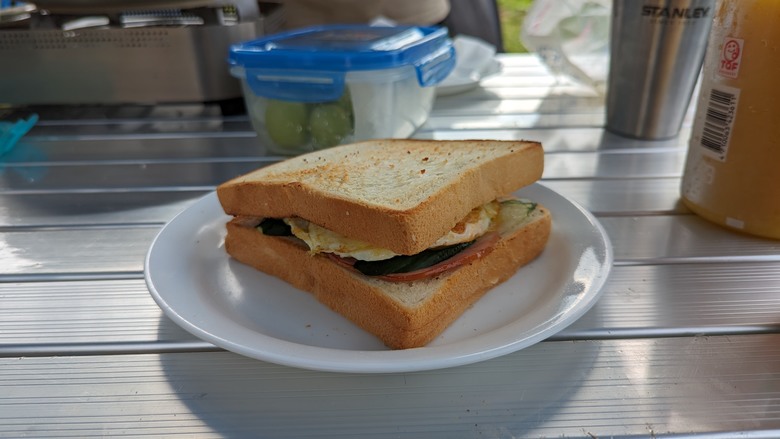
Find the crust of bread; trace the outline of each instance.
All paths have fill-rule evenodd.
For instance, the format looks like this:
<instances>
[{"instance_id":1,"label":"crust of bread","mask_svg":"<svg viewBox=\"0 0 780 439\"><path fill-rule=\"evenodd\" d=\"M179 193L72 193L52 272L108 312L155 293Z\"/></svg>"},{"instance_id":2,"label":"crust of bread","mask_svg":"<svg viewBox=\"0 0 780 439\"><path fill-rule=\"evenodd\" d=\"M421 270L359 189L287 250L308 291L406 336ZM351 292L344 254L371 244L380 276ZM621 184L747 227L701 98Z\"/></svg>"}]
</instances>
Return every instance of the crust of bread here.
<instances>
[{"instance_id":1,"label":"crust of bread","mask_svg":"<svg viewBox=\"0 0 780 439\"><path fill-rule=\"evenodd\" d=\"M508 279L521 267L535 258L543 251L551 231L551 216L544 207L538 205L531 220L503 234L493 250L481 258L447 273L431 279L411 282L389 282L368 277L342 267L323 256L310 254L305 246L295 239L266 236L255 229L256 220L237 217L227 224L226 251L235 259L266 273L280 278L300 289L312 293L319 301L380 339L391 349L404 349L424 346L436 337L489 290Z\"/></svg>"},{"instance_id":2,"label":"crust of bread","mask_svg":"<svg viewBox=\"0 0 780 439\"><path fill-rule=\"evenodd\" d=\"M229 215L280 218L297 216L336 232L400 254L415 254L425 249L459 222L473 208L541 179L543 168L543 150L539 142L482 140L437 141L401 139L369 141L332 148L295 157L257 170L224 183L216 189L224 211Z\"/></svg>"}]
</instances>

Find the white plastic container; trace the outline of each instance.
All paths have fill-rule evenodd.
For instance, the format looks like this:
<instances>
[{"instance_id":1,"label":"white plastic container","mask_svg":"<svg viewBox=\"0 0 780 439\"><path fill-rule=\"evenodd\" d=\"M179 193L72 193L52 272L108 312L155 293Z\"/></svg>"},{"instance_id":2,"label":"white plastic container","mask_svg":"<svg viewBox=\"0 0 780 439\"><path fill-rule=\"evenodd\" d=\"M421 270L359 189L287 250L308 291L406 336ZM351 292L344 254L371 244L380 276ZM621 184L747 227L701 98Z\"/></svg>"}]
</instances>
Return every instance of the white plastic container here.
<instances>
[{"instance_id":1,"label":"white plastic container","mask_svg":"<svg viewBox=\"0 0 780 439\"><path fill-rule=\"evenodd\" d=\"M444 28L403 26L395 27L377 27L356 25L314 27L270 36L231 47L230 55L231 73L241 79L248 113L261 141L271 154L294 155L346 143L376 138L407 138L427 120L434 100L435 86L450 73L455 63L455 52Z\"/></svg>"}]
</instances>

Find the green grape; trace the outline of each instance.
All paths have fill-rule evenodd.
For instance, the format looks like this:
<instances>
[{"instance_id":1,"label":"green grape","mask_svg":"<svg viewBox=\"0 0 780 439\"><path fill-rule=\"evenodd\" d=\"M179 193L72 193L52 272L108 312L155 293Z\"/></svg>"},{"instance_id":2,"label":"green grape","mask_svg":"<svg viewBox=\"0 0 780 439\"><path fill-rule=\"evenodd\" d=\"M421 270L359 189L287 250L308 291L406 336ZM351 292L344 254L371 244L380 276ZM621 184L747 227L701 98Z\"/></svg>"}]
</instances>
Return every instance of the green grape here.
<instances>
[{"instance_id":1,"label":"green grape","mask_svg":"<svg viewBox=\"0 0 780 439\"><path fill-rule=\"evenodd\" d=\"M268 133L272 140L280 146L287 148L295 148L305 145L309 140L308 125L309 113L307 105L304 103L275 100L269 100L265 113L265 125Z\"/></svg>"},{"instance_id":2,"label":"green grape","mask_svg":"<svg viewBox=\"0 0 780 439\"><path fill-rule=\"evenodd\" d=\"M353 107L351 95L349 88L345 87L344 92L337 101L339 105L343 107L351 116L353 112Z\"/></svg>"},{"instance_id":3,"label":"green grape","mask_svg":"<svg viewBox=\"0 0 780 439\"><path fill-rule=\"evenodd\" d=\"M347 111L341 106L334 103L318 105L312 110L310 120L310 130L315 147L320 148L326 148L340 144L342 140L352 132L352 125L350 117Z\"/></svg>"}]
</instances>

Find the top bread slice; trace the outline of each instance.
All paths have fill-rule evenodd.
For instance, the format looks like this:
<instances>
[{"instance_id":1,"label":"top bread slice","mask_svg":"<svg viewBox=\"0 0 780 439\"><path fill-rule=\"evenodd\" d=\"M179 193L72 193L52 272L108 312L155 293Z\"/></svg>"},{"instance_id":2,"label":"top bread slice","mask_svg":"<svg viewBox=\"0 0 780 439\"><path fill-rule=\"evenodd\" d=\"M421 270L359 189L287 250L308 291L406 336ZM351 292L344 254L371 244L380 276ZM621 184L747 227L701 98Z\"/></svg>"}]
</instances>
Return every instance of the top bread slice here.
<instances>
[{"instance_id":1,"label":"top bread slice","mask_svg":"<svg viewBox=\"0 0 780 439\"><path fill-rule=\"evenodd\" d=\"M541 178L543 170L543 151L540 143L524 141L469 140L448 141L385 139L344 145L295 157L257 170L223 183L217 189L218 198L225 212L229 215L273 218L300 217L338 233L401 254L415 254L427 248L464 218L473 208L532 183Z\"/></svg>"}]
</instances>

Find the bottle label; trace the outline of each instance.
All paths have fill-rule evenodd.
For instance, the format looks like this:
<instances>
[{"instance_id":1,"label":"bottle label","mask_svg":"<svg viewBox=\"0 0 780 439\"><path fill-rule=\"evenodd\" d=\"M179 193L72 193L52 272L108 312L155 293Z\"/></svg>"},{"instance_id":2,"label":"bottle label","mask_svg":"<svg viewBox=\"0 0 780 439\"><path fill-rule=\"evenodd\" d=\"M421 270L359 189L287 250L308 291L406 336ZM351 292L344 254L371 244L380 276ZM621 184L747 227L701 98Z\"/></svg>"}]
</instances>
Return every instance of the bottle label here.
<instances>
[{"instance_id":1,"label":"bottle label","mask_svg":"<svg viewBox=\"0 0 780 439\"><path fill-rule=\"evenodd\" d=\"M740 90L741 89L719 85L711 88L708 95L701 96L707 100L700 102L706 105L704 111L699 111L693 127L692 138L694 144L699 146L702 153L722 162L726 161L727 154L731 135L736 117Z\"/></svg>"},{"instance_id":2,"label":"bottle label","mask_svg":"<svg viewBox=\"0 0 780 439\"><path fill-rule=\"evenodd\" d=\"M723 40L718 69L719 76L734 79L738 77L739 69L741 64L741 60L743 49L744 40L727 36Z\"/></svg>"}]
</instances>

